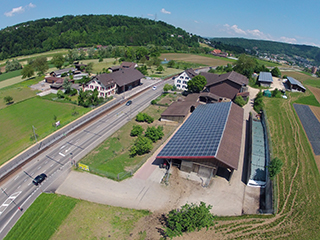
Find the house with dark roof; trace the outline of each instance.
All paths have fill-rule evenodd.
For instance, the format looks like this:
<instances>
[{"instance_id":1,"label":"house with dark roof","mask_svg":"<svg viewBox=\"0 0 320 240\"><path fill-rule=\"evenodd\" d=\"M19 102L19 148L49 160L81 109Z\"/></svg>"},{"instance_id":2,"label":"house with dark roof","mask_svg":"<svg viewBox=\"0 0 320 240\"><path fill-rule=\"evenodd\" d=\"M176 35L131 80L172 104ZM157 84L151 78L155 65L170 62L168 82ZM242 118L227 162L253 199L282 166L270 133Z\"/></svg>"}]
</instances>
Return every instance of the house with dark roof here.
<instances>
[{"instance_id":1,"label":"house with dark roof","mask_svg":"<svg viewBox=\"0 0 320 240\"><path fill-rule=\"evenodd\" d=\"M67 74L68 76L71 72L72 75L77 69L76 69L72 67L73 68L67 68L54 71L53 70L50 74L50 76L55 77L61 77L62 74Z\"/></svg>"},{"instance_id":2,"label":"house with dark roof","mask_svg":"<svg viewBox=\"0 0 320 240\"><path fill-rule=\"evenodd\" d=\"M273 83L273 79L272 76L270 72L260 72L258 79L258 81L260 85L260 86L267 87L271 87L269 86Z\"/></svg>"},{"instance_id":3,"label":"house with dark roof","mask_svg":"<svg viewBox=\"0 0 320 240\"><path fill-rule=\"evenodd\" d=\"M291 77L287 77L287 80L285 84L286 84L288 89L290 89L290 91L296 91L305 92L306 90L306 88L297 80Z\"/></svg>"},{"instance_id":4,"label":"house with dark roof","mask_svg":"<svg viewBox=\"0 0 320 240\"><path fill-rule=\"evenodd\" d=\"M248 78L243 75L233 71L228 73L220 75L212 73L205 72L201 72L200 75L204 76L206 78L207 82L204 92L209 92L225 99L227 98L231 100L234 100L238 93L247 92Z\"/></svg>"},{"instance_id":5,"label":"house with dark roof","mask_svg":"<svg viewBox=\"0 0 320 240\"><path fill-rule=\"evenodd\" d=\"M219 169L229 172L229 181L231 178L233 171L238 169L242 136L243 120L244 110L232 102L223 102L212 104L200 104L189 117L159 153L156 159L161 159L179 167L180 170L188 172L195 172L200 175L208 177L215 176Z\"/></svg>"},{"instance_id":6,"label":"house with dark roof","mask_svg":"<svg viewBox=\"0 0 320 240\"><path fill-rule=\"evenodd\" d=\"M99 97L108 97L113 95L116 93L120 93L131 89L137 86L141 85L141 79L145 77L141 72L133 68L129 68L127 69L122 69L118 71L107 74L107 73L100 74L92 78L90 82L87 83L84 87L84 91L97 89L99 93Z\"/></svg>"},{"instance_id":7,"label":"house with dark roof","mask_svg":"<svg viewBox=\"0 0 320 240\"><path fill-rule=\"evenodd\" d=\"M199 75L192 69L188 69L186 70L177 76L176 76L174 80L174 84L177 88L179 90L187 90L187 82L197 75Z\"/></svg>"},{"instance_id":8,"label":"house with dark roof","mask_svg":"<svg viewBox=\"0 0 320 240\"><path fill-rule=\"evenodd\" d=\"M121 69L136 68L138 67L138 64L133 62L122 62L120 66L113 66L108 68L109 72L115 72L121 70Z\"/></svg>"}]
</instances>

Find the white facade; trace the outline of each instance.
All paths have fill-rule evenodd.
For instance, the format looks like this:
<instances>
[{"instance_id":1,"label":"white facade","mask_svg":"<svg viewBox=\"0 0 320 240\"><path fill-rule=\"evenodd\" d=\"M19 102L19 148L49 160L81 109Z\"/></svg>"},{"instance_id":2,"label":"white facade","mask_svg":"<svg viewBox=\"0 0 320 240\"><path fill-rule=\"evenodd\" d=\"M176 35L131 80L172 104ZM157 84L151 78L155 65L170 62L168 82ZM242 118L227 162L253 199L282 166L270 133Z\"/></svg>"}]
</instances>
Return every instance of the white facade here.
<instances>
[{"instance_id":1,"label":"white facade","mask_svg":"<svg viewBox=\"0 0 320 240\"><path fill-rule=\"evenodd\" d=\"M174 83L178 90L187 90L187 82L192 79L186 74L188 73L184 72L183 72L174 79Z\"/></svg>"},{"instance_id":2,"label":"white facade","mask_svg":"<svg viewBox=\"0 0 320 240\"><path fill-rule=\"evenodd\" d=\"M95 79L93 79L85 85L84 90L85 91L89 90L94 91L94 89L97 89L99 93L98 97L105 97L103 98L109 97L115 95L115 94L117 90L117 85L114 83L108 84L110 85L105 86L99 81L98 81Z\"/></svg>"}]
</instances>

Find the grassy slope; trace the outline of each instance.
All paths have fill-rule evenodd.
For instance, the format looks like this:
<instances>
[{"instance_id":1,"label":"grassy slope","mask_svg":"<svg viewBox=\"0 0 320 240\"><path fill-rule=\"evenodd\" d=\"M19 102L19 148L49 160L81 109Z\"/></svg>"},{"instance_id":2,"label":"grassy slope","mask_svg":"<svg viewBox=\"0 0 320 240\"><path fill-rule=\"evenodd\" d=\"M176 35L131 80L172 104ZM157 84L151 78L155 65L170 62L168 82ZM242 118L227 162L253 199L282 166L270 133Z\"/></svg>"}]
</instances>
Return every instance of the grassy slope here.
<instances>
[{"instance_id":1,"label":"grassy slope","mask_svg":"<svg viewBox=\"0 0 320 240\"><path fill-rule=\"evenodd\" d=\"M79 200L64 196L60 195L52 194L41 194L22 216L19 220L7 235L4 239L22 239L26 240L41 239L49 239L57 230L63 221L69 214L75 206L79 201Z\"/></svg>"},{"instance_id":2,"label":"grassy slope","mask_svg":"<svg viewBox=\"0 0 320 240\"><path fill-rule=\"evenodd\" d=\"M34 140L29 140L32 135L32 126L36 127L36 132L38 136L38 140L43 138L57 129L52 126L53 121L53 116L56 115L58 120L60 120L62 127L73 120L82 115L90 110L72 104L60 103L44 100L39 97L35 97L30 99L14 104L9 107L0 110L0 132L1 136L0 141L0 164L2 164L35 142ZM75 106L80 115L77 116L72 116L73 109Z\"/></svg>"},{"instance_id":3,"label":"grassy slope","mask_svg":"<svg viewBox=\"0 0 320 240\"><path fill-rule=\"evenodd\" d=\"M16 77L21 75L21 70L15 70L17 71L13 71L6 73L0 74L0 82L11 78Z\"/></svg>"}]
</instances>

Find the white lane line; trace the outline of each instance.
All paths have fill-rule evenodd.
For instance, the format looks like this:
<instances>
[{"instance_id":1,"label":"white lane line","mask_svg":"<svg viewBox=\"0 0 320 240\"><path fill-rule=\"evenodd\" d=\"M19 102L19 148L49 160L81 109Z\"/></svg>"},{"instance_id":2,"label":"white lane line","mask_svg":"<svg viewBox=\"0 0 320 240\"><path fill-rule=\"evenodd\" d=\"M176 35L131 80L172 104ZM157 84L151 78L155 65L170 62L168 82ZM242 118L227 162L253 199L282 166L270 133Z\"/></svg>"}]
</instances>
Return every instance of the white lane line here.
<instances>
[{"instance_id":1,"label":"white lane line","mask_svg":"<svg viewBox=\"0 0 320 240\"><path fill-rule=\"evenodd\" d=\"M40 167L39 165L38 170L41 169L41 165Z\"/></svg>"},{"instance_id":2,"label":"white lane line","mask_svg":"<svg viewBox=\"0 0 320 240\"><path fill-rule=\"evenodd\" d=\"M64 144L60 149L62 149L66 146Z\"/></svg>"},{"instance_id":3,"label":"white lane line","mask_svg":"<svg viewBox=\"0 0 320 240\"><path fill-rule=\"evenodd\" d=\"M66 156L60 152L59 151L59 155L60 155L64 157Z\"/></svg>"},{"instance_id":4,"label":"white lane line","mask_svg":"<svg viewBox=\"0 0 320 240\"><path fill-rule=\"evenodd\" d=\"M46 168L43 172L44 174L46 172Z\"/></svg>"},{"instance_id":5,"label":"white lane line","mask_svg":"<svg viewBox=\"0 0 320 240\"><path fill-rule=\"evenodd\" d=\"M23 181L26 182L28 178L27 178Z\"/></svg>"},{"instance_id":6,"label":"white lane line","mask_svg":"<svg viewBox=\"0 0 320 240\"><path fill-rule=\"evenodd\" d=\"M34 172L32 172L31 175L32 177L34 174Z\"/></svg>"},{"instance_id":7,"label":"white lane line","mask_svg":"<svg viewBox=\"0 0 320 240\"><path fill-rule=\"evenodd\" d=\"M22 186L20 185L16 188L18 189Z\"/></svg>"},{"instance_id":8,"label":"white lane line","mask_svg":"<svg viewBox=\"0 0 320 240\"><path fill-rule=\"evenodd\" d=\"M27 185L29 186L32 182L31 182Z\"/></svg>"},{"instance_id":9,"label":"white lane line","mask_svg":"<svg viewBox=\"0 0 320 240\"><path fill-rule=\"evenodd\" d=\"M55 164L51 164L50 167L51 167Z\"/></svg>"},{"instance_id":10,"label":"white lane line","mask_svg":"<svg viewBox=\"0 0 320 240\"><path fill-rule=\"evenodd\" d=\"M44 164L47 164L48 163L48 159L47 162L46 160Z\"/></svg>"},{"instance_id":11,"label":"white lane line","mask_svg":"<svg viewBox=\"0 0 320 240\"><path fill-rule=\"evenodd\" d=\"M69 148L64 151L67 152L72 148L70 146Z\"/></svg>"},{"instance_id":12,"label":"white lane line","mask_svg":"<svg viewBox=\"0 0 320 240\"><path fill-rule=\"evenodd\" d=\"M14 181L18 179L19 175L17 175L14 179Z\"/></svg>"}]
</instances>

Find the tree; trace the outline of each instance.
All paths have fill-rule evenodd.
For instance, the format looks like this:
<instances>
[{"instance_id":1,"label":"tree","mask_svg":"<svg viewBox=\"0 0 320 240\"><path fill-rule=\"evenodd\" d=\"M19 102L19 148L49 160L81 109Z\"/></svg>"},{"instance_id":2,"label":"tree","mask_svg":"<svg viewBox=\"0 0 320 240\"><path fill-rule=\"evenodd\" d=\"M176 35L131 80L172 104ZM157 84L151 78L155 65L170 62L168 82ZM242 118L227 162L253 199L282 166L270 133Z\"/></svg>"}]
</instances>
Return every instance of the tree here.
<instances>
[{"instance_id":1,"label":"tree","mask_svg":"<svg viewBox=\"0 0 320 240\"><path fill-rule=\"evenodd\" d=\"M277 158L272 159L269 164L268 169L270 178L273 179L277 174L281 172L281 169L283 165L283 163L280 159L276 157Z\"/></svg>"},{"instance_id":2,"label":"tree","mask_svg":"<svg viewBox=\"0 0 320 240\"><path fill-rule=\"evenodd\" d=\"M159 125L156 129L153 125L152 127L148 127L145 133L145 137L146 137L153 141L154 142L155 142L163 137L164 133L163 132L163 128L160 126Z\"/></svg>"},{"instance_id":3,"label":"tree","mask_svg":"<svg viewBox=\"0 0 320 240\"><path fill-rule=\"evenodd\" d=\"M33 63L34 68L35 68L38 73L39 76L45 73L49 68L48 64L47 59L46 57L38 57L38 59L37 57Z\"/></svg>"},{"instance_id":4,"label":"tree","mask_svg":"<svg viewBox=\"0 0 320 240\"><path fill-rule=\"evenodd\" d=\"M62 85L65 90L65 94L69 94L71 91L71 86L72 84L66 77L63 82L63 85Z\"/></svg>"},{"instance_id":5,"label":"tree","mask_svg":"<svg viewBox=\"0 0 320 240\"><path fill-rule=\"evenodd\" d=\"M163 91L166 92L167 92L172 89L172 85L168 84L165 84L163 88Z\"/></svg>"},{"instance_id":6,"label":"tree","mask_svg":"<svg viewBox=\"0 0 320 240\"><path fill-rule=\"evenodd\" d=\"M281 77L281 71L277 68L279 67L276 67L272 69L271 72L272 76L277 77Z\"/></svg>"},{"instance_id":7,"label":"tree","mask_svg":"<svg viewBox=\"0 0 320 240\"><path fill-rule=\"evenodd\" d=\"M248 77L249 78L251 77L257 64L257 62L255 59L244 54L241 54L237 61L236 62L234 66L233 70Z\"/></svg>"},{"instance_id":8,"label":"tree","mask_svg":"<svg viewBox=\"0 0 320 240\"><path fill-rule=\"evenodd\" d=\"M8 72L18 70L22 68L22 66L17 59L13 59L10 63L9 59L6 63L5 71Z\"/></svg>"},{"instance_id":9,"label":"tree","mask_svg":"<svg viewBox=\"0 0 320 240\"><path fill-rule=\"evenodd\" d=\"M4 97L4 101L6 104L10 104L13 103L13 98L11 96L8 96Z\"/></svg>"},{"instance_id":10,"label":"tree","mask_svg":"<svg viewBox=\"0 0 320 240\"><path fill-rule=\"evenodd\" d=\"M65 61L65 59L61 53L57 53L59 54L55 54L51 60L51 62L56 68L61 69L61 68L63 65Z\"/></svg>"},{"instance_id":11,"label":"tree","mask_svg":"<svg viewBox=\"0 0 320 240\"><path fill-rule=\"evenodd\" d=\"M175 61L174 60L170 60L167 65L168 68L174 68L175 64Z\"/></svg>"},{"instance_id":12,"label":"tree","mask_svg":"<svg viewBox=\"0 0 320 240\"><path fill-rule=\"evenodd\" d=\"M142 66L137 68L138 72L139 71L144 75L148 75L147 67L144 65Z\"/></svg>"},{"instance_id":13,"label":"tree","mask_svg":"<svg viewBox=\"0 0 320 240\"><path fill-rule=\"evenodd\" d=\"M255 100L254 98L254 102L253 106L254 110L258 113L262 110L264 105L263 102L263 93L260 91L256 96Z\"/></svg>"},{"instance_id":14,"label":"tree","mask_svg":"<svg viewBox=\"0 0 320 240\"><path fill-rule=\"evenodd\" d=\"M29 78L34 75L34 69L32 65L28 64L21 70L22 78L22 79L27 78Z\"/></svg>"},{"instance_id":15,"label":"tree","mask_svg":"<svg viewBox=\"0 0 320 240\"><path fill-rule=\"evenodd\" d=\"M93 65L94 63L93 62L89 62L85 68L85 70L87 73L91 73L93 69Z\"/></svg>"},{"instance_id":16,"label":"tree","mask_svg":"<svg viewBox=\"0 0 320 240\"><path fill-rule=\"evenodd\" d=\"M143 55L140 59L140 63L144 64L143 65L147 62L147 58L144 56Z\"/></svg>"},{"instance_id":17,"label":"tree","mask_svg":"<svg viewBox=\"0 0 320 240\"><path fill-rule=\"evenodd\" d=\"M211 205L206 206L205 202L200 202L199 206L195 204L186 204L179 209L171 210L167 216L167 225L165 231L167 237L172 238L177 236L181 236L185 232L192 232L196 230L198 231L204 228L208 228L214 225L214 216L210 213Z\"/></svg>"},{"instance_id":18,"label":"tree","mask_svg":"<svg viewBox=\"0 0 320 240\"><path fill-rule=\"evenodd\" d=\"M164 72L164 69L162 65L159 65L156 70L157 71L161 73L163 70Z\"/></svg>"},{"instance_id":19,"label":"tree","mask_svg":"<svg viewBox=\"0 0 320 240\"><path fill-rule=\"evenodd\" d=\"M140 113L137 114L136 119L137 122L144 122L145 118L144 120L144 114L140 112Z\"/></svg>"},{"instance_id":20,"label":"tree","mask_svg":"<svg viewBox=\"0 0 320 240\"><path fill-rule=\"evenodd\" d=\"M138 136L138 137L135 142L135 144L131 147L130 152L130 156L133 157L136 155L142 155L151 151L153 147L152 145L152 141L149 138L141 136Z\"/></svg>"},{"instance_id":21,"label":"tree","mask_svg":"<svg viewBox=\"0 0 320 240\"><path fill-rule=\"evenodd\" d=\"M197 75L187 82L187 87L188 91L194 93L194 92L198 93L203 90L204 86L207 84L207 81L205 77L201 75Z\"/></svg>"},{"instance_id":22,"label":"tree","mask_svg":"<svg viewBox=\"0 0 320 240\"><path fill-rule=\"evenodd\" d=\"M138 125L134 125L132 128L130 135L131 136L137 136L141 135L144 130L142 127L143 126Z\"/></svg>"}]
</instances>

